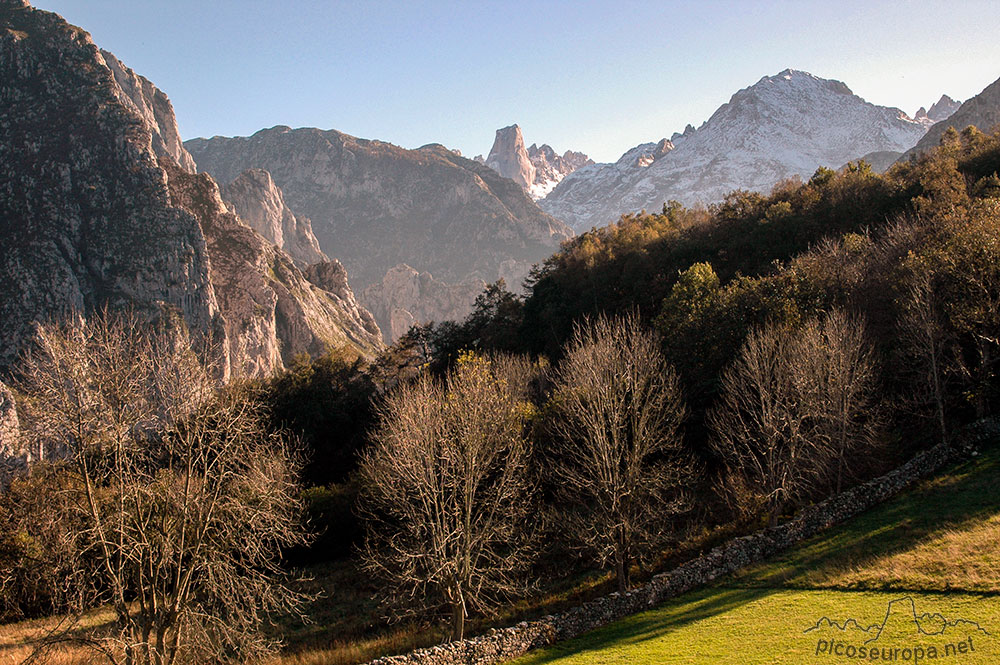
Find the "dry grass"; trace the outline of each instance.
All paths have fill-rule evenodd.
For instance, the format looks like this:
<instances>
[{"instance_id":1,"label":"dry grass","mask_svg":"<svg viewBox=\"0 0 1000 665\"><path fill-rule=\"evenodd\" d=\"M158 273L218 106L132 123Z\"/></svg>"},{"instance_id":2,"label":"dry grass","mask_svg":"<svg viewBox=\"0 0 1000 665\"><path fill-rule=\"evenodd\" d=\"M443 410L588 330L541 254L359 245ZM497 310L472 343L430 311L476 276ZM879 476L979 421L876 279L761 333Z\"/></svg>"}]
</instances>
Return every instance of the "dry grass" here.
<instances>
[{"instance_id":1,"label":"dry grass","mask_svg":"<svg viewBox=\"0 0 1000 665\"><path fill-rule=\"evenodd\" d=\"M961 591L977 593L1000 593L1000 499L995 482L1000 475L1000 449L991 449L976 459L962 464L937 478L923 482L917 488L842 525L819 535L786 554L738 573L735 578L742 584L764 587L933 591Z\"/></svg>"},{"instance_id":2,"label":"dry grass","mask_svg":"<svg viewBox=\"0 0 1000 665\"><path fill-rule=\"evenodd\" d=\"M910 549L881 556L863 565L854 565L829 572L825 579L816 580L819 585L832 587L878 589L904 585L910 588L939 591L957 589L980 592L1000 592L1000 550L996 547L1000 539L1000 515L993 515L979 523L960 529L948 529L915 545Z\"/></svg>"},{"instance_id":3,"label":"dry grass","mask_svg":"<svg viewBox=\"0 0 1000 665\"><path fill-rule=\"evenodd\" d=\"M70 628L69 635L83 635L107 626L113 619L113 613L109 610L101 609L92 611L74 621L56 617L24 621L0 626L0 665L15 665L22 662L34 653L38 647L38 642L51 634ZM45 664L50 665L95 665L103 660L81 645L64 644L49 648L45 654Z\"/></svg>"}]
</instances>

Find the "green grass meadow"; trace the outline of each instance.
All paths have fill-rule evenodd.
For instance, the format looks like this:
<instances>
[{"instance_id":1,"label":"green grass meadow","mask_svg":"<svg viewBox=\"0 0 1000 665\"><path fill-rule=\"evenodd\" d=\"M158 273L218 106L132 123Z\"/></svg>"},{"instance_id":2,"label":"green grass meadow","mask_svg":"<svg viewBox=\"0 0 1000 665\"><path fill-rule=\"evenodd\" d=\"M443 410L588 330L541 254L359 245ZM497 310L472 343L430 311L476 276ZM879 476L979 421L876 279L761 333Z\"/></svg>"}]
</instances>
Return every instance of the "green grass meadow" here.
<instances>
[{"instance_id":1,"label":"green grass meadow","mask_svg":"<svg viewBox=\"0 0 1000 665\"><path fill-rule=\"evenodd\" d=\"M519 659L517 665L647 664L810 665L883 662L999 665L1000 657L1000 450L991 449L906 493L771 560L742 571L709 587L686 594L653 609Z\"/></svg>"}]
</instances>

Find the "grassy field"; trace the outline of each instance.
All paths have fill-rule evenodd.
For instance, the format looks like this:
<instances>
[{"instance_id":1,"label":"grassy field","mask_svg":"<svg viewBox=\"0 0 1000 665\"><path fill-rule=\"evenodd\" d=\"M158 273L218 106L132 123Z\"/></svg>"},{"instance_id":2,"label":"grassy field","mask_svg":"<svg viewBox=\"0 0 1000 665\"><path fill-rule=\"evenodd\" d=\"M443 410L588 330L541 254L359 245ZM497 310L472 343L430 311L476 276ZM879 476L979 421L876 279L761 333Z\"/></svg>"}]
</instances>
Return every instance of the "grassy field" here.
<instances>
[{"instance_id":1,"label":"grassy field","mask_svg":"<svg viewBox=\"0 0 1000 665\"><path fill-rule=\"evenodd\" d=\"M971 624L958 623L939 635L917 634L919 644L944 646L972 636L975 651L921 662L1000 664L1000 491L1000 449L992 449L897 498L760 565L748 568L712 587L687 594L655 609L521 659L517 664L650 663L789 664L862 662L815 651L824 643L862 647L870 634L827 626L804 632L824 617L842 623L850 618L867 627L882 620L891 606L891 620L877 643L892 647L907 644L915 625L906 613L939 614L946 620L975 621L997 637L966 631ZM274 627L287 645L271 665L343 665L438 642L443 636L440 625L402 624L386 629L368 588L358 583L354 569L347 561L313 568L314 590L324 591L324 598L311 608L311 623L285 622ZM496 623L508 625L522 618L557 611L610 590L611 579L604 573L574 578L510 609ZM30 652L28 642L51 627L53 619L0 626L0 665L20 663ZM52 662L58 665L96 662L80 649L64 649ZM83 618L80 629L107 623L111 614L97 610ZM927 633L938 633L934 619L926 617L920 627ZM709 541L687 544L692 550L705 546ZM473 633L488 626L475 624ZM681 561L689 554L673 553Z\"/></svg>"},{"instance_id":2,"label":"grassy field","mask_svg":"<svg viewBox=\"0 0 1000 665\"><path fill-rule=\"evenodd\" d=\"M753 665L878 662L888 655L890 662L994 664L1000 662L1000 452L994 449L907 493L772 560L747 569L708 588L686 594L654 610L630 617L581 637L526 656L516 665L572 665L614 663ZM873 647L878 651L877 660L870 658Z\"/></svg>"}]
</instances>

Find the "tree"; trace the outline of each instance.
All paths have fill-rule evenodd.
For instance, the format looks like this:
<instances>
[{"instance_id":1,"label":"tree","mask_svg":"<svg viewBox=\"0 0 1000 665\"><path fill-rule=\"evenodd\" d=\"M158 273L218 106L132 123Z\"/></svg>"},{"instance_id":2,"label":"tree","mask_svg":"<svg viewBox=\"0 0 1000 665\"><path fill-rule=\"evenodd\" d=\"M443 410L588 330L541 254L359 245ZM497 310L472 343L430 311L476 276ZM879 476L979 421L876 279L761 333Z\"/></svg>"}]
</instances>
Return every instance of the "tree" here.
<instances>
[{"instance_id":1,"label":"tree","mask_svg":"<svg viewBox=\"0 0 1000 665\"><path fill-rule=\"evenodd\" d=\"M379 410L380 422L361 464L362 490L358 508L366 520L367 534L362 553L365 569L386 583L384 601L404 613L446 607L452 616L451 639L462 640L470 611L492 612L499 601L524 589L523 573L531 558L530 531L534 485L529 473L530 444L524 433L532 410L525 397L532 368L526 360L512 357L486 357L464 354L442 382L426 374L390 393Z\"/></svg>"},{"instance_id":2,"label":"tree","mask_svg":"<svg viewBox=\"0 0 1000 665\"><path fill-rule=\"evenodd\" d=\"M806 415L799 407L791 369L797 359L790 330L775 326L769 326L750 332L733 364L723 372L720 403L708 412L707 421L713 434L712 446L722 459L728 471L728 487L742 510L751 514L762 505L774 524L786 505L809 491L819 474L818 458L810 440L804 434Z\"/></svg>"},{"instance_id":3,"label":"tree","mask_svg":"<svg viewBox=\"0 0 1000 665\"><path fill-rule=\"evenodd\" d=\"M75 480L69 487L84 528L79 535L80 556L93 557L97 564L92 573L102 603L110 605L116 616L113 632L82 637L69 633L52 637L43 647L63 641L79 641L98 650L112 663L168 665L211 658L223 662L244 662L267 653L276 645L257 631L268 614L295 608L303 598L285 585L278 563L281 549L307 540L301 526L296 456L281 438L266 434L256 394L233 387L218 392L208 369L194 353L185 331L176 325L150 330L130 315L99 314L87 322L78 319L62 326L40 325L34 350L23 360L18 384L25 439L59 454Z\"/></svg>"},{"instance_id":4,"label":"tree","mask_svg":"<svg viewBox=\"0 0 1000 665\"><path fill-rule=\"evenodd\" d=\"M866 342L863 323L835 310L822 319L811 319L799 328L773 324L750 333L733 364L723 372L720 401L707 415L712 435L712 445L727 467L732 495L743 510L751 513L762 507L773 525L788 506L798 503L827 483L837 492L858 462L868 458L878 438L880 421L875 396L877 374L873 356Z\"/></svg>"},{"instance_id":5,"label":"tree","mask_svg":"<svg viewBox=\"0 0 1000 665\"><path fill-rule=\"evenodd\" d=\"M628 589L630 565L646 546L657 542L668 522L668 517L684 506L682 489L692 477L689 460L681 454L681 440L678 430L685 413L678 377L665 360L654 333L643 328L636 314L617 319L600 317L577 326L558 371L557 386L552 397L552 428L557 440L553 456L554 477L560 487L564 505L580 508L567 511L566 522L572 536L594 552L601 564L614 563L619 591Z\"/></svg>"},{"instance_id":6,"label":"tree","mask_svg":"<svg viewBox=\"0 0 1000 665\"><path fill-rule=\"evenodd\" d=\"M821 452L820 458L828 461L825 472L831 489L836 493L841 492L845 480L853 476L866 460L870 460L880 441L882 423L880 407L877 400L878 370L872 348L867 339L864 322L835 308L821 319L810 319L798 333L793 378L800 405L809 420L809 427L805 431L813 440L812 447Z\"/></svg>"},{"instance_id":7,"label":"tree","mask_svg":"<svg viewBox=\"0 0 1000 665\"><path fill-rule=\"evenodd\" d=\"M933 404L936 423L941 442L947 441L947 432L945 408L945 373L951 342L949 331L942 317L941 308L934 286L933 277L926 269L915 273L901 303L903 312L899 323L899 335L903 353L916 363L909 364L911 371L915 369L918 377L914 398L920 401L929 401Z\"/></svg>"}]
</instances>

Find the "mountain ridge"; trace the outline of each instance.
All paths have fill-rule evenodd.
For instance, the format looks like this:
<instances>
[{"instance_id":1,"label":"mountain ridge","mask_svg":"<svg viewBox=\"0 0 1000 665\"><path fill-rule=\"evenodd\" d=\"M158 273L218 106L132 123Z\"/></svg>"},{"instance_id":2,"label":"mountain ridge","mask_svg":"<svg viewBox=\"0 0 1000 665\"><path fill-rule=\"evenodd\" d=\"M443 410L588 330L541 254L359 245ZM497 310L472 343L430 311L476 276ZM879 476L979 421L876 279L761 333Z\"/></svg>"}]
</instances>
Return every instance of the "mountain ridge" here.
<instances>
[{"instance_id":1,"label":"mountain ridge","mask_svg":"<svg viewBox=\"0 0 1000 665\"><path fill-rule=\"evenodd\" d=\"M309 284L288 257L222 206L214 181L199 180L183 165L194 165L180 143L170 100L153 85L95 46L89 34L55 14L6 0L0 8L0 77L4 82L0 116L0 241L6 250L0 255L0 367L9 367L31 338L33 321L50 321L103 308L127 308L153 320L169 309L180 313L194 334L208 337L225 349L225 374L268 374L297 352L320 353L327 344L351 346L360 355L370 355L382 345L372 316L346 300ZM264 280L254 304L241 299L247 281ZM271 278L278 265L285 274ZM286 325L271 325L279 317Z\"/></svg>"},{"instance_id":2,"label":"mountain ridge","mask_svg":"<svg viewBox=\"0 0 1000 665\"><path fill-rule=\"evenodd\" d=\"M715 202L734 189L769 190L776 182L789 177L809 178L818 166L834 167L873 151L906 151L923 135L927 128L896 108L876 106L855 95L843 82L821 78L800 70L786 69L738 91L697 129L690 128L659 144L645 143L626 152L616 163L587 166L567 176L539 205L555 217L564 220L577 231L609 223L623 213L658 209L671 198L687 205ZM656 150L658 157L641 158L646 153Z\"/></svg>"},{"instance_id":3,"label":"mountain ridge","mask_svg":"<svg viewBox=\"0 0 1000 665\"><path fill-rule=\"evenodd\" d=\"M574 233L567 226L540 210L519 185L483 165L435 143L411 151L382 141L358 138L338 131L278 125L246 137L199 138L184 142L201 171L212 174L224 187L248 168L268 170L292 212L309 218L322 251L342 260L368 309L389 312L401 298L368 287L383 283L388 272L403 264L450 286L477 280L489 282L502 278L509 284L520 285L534 263L544 260ZM446 314L433 308L433 300L415 305L429 316ZM471 311L473 297L462 312ZM377 294L385 299L370 301Z\"/></svg>"}]
</instances>

